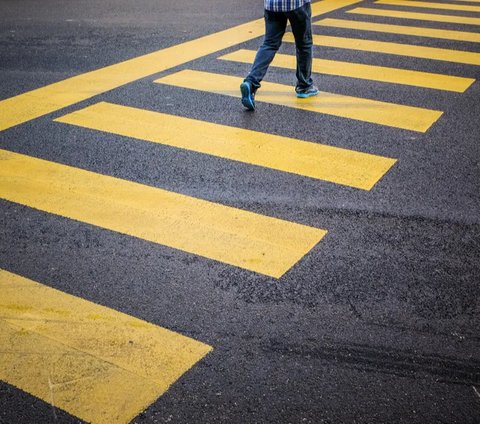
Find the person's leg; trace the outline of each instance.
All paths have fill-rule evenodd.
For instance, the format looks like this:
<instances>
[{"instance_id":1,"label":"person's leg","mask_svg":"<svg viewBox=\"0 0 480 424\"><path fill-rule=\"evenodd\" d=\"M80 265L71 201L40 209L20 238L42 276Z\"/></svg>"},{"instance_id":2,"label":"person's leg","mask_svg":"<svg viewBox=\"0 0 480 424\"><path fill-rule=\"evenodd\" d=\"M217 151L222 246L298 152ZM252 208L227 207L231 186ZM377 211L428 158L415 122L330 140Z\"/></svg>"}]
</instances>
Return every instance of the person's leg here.
<instances>
[{"instance_id":1,"label":"person's leg","mask_svg":"<svg viewBox=\"0 0 480 424\"><path fill-rule=\"evenodd\" d=\"M281 45L282 39L286 29L287 22L287 18L285 14L280 12L272 12L265 10L265 24L266 28L264 42L257 52L254 62L250 71L245 80L252 84L254 91L258 89L276 53Z\"/></svg>"},{"instance_id":2,"label":"person's leg","mask_svg":"<svg viewBox=\"0 0 480 424\"><path fill-rule=\"evenodd\" d=\"M313 47L311 23L311 7L309 2L303 6L287 14L290 22L295 40L297 61L297 71L296 73L297 81L296 91L304 91L313 86L313 82L311 75Z\"/></svg>"},{"instance_id":3,"label":"person's leg","mask_svg":"<svg viewBox=\"0 0 480 424\"><path fill-rule=\"evenodd\" d=\"M243 106L250 110L255 110L255 92L260 86L269 66L280 46L286 29L287 22L287 18L284 13L276 12L272 12L265 10L265 24L266 28L264 42L257 52L255 60L249 73L240 87Z\"/></svg>"}]
</instances>

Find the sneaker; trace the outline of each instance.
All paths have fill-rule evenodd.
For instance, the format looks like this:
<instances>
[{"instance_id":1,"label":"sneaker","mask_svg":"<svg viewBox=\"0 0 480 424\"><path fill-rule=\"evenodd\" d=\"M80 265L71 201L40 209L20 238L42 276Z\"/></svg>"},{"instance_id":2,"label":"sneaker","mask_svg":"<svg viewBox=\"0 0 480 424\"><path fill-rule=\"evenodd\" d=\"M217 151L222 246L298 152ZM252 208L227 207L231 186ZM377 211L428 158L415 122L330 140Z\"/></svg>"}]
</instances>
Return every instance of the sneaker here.
<instances>
[{"instance_id":1,"label":"sneaker","mask_svg":"<svg viewBox=\"0 0 480 424\"><path fill-rule=\"evenodd\" d=\"M254 101L255 94L252 85L249 81L245 81L240 85L240 89L242 97L242 104L247 110L251 110L251 111L255 110L255 99Z\"/></svg>"},{"instance_id":2,"label":"sneaker","mask_svg":"<svg viewBox=\"0 0 480 424\"><path fill-rule=\"evenodd\" d=\"M319 92L318 88L315 86L313 85L305 89L302 89L297 87L296 90L296 94L298 98L306 98L314 96L316 96Z\"/></svg>"}]
</instances>

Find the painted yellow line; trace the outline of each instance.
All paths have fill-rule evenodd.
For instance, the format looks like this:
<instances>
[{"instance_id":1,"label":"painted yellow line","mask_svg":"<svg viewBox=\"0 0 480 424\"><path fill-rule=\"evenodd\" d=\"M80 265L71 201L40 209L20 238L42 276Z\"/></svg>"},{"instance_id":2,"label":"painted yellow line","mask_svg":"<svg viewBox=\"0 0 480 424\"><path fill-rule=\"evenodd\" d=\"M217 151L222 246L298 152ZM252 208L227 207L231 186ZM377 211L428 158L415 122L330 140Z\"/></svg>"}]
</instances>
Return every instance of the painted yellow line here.
<instances>
[{"instance_id":1,"label":"painted yellow line","mask_svg":"<svg viewBox=\"0 0 480 424\"><path fill-rule=\"evenodd\" d=\"M428 8L442 10L452 10L472 12L480 12L480 6L476 6L455 4L442 3L428 2L408 0L378 0L374 3L384 5L390 5L411 7L424 8Z\"/></svg>"},{"instance_id":2,"label":"painted yellow line","mask_svg":"<svg viewBox=\"0 0 480 424\"><path fill-rule=\"evenodd\" d=\"M473 65L480 65L480 53L438 48L396 43L367 40L361 39L313 35L314 44L318 46L331 47L380 53L434 60ZM294 42L293 33L286 33L283 41Z\"/></svg>"},{"instance_id":3,"label":"painted yellow line","mask_svg":"<svg viewBox=\"0 0 480 424\"><path fill-rule=\"evenodd\" d=\"M462 93L475 82L475 79L431 73L370 65L340 61L329 60L314 58L312 64L312 69L315 73L332 75L398 84L449 91ZM257 52L250 50L241 49L221 57L219 59L245 63L252 63ZM296 56L277 53L273 62L272 66L290 69L296 69Z\"/></svg>"},{"instance_id":4,"label":"painted yellow line","mask_svg":"<svg viewBox=\"0 0 480 424\"><path fill-rule=\"evenodd\" d=\"M387 33L396 34L417 36L420 37L426 37L459 41L474 42L480 42L480 33L459 31L438 29L418 27L398 25L383 24L368 22L355 21L340 19L330 19L328 18L315 22L315 25L340 28Z\"/></svg>"},{"instance_id":5,"label":"painted yellow line","mask_svg":"<svg viewBox=\"0 0 480 424\"><path fill-rule=\"evenodd\" d=\"M325 236L326 231L238 209L144 185L6 151L0 149L0 198L51 213L150 241L274 277L279 278L316 245Z\"/></svg>"},{"instance_id":6,"label":"painted yellow line","mask_svg":"<svg viewBox=\"0 0 480 424\"><path fill-rule=\"evenodd\" d=\"M222 31L106 67L79 75L5 100L0 101L0 131L42 116L137 80L188 62L204 56L264 35L264 19L259 19ZM360 2L362 0L324 0L312 4L312 16L318 16L325 13Z\"/></svg>"},{"instance_id":7,"label":"painted yellow line","mask_svg":"<svg viewBox=\"0 0 480 424\"><path fill-rule=\"evenodd\" d=\"M94 423L128 423L160 396L180 377L212 350L210 346L179 334L116 311L64 293L0 269L0 379L52 404L83 420Z\"/></svg>"},{"instance_id":8,"label":"painted yellow line","mask_svg":"<svg viewBox=\"0 0 480 424\"><path fill-rule=\"evenodd\" d=\"M457 0L463 3L480 3L480 0Z\"/></svg>"},{"instance_id":9,"label":"painted yellow line","mask_svg":"<svg viewBox=\"0 0 480 424\"><path fill-rule=\"evenodd\" d=\"M348 13L359 14L371 16L391 17L394 18L418 20L449 23L453 23L471 25L480 25L480 18L435 14L402 11L367 8L360 7L346 12Z\"/></svg>"},{"instance_id":10,"label":"painted yellow line","mask_svg":"<svg viewBox=\"0 0 480 424\"><path fill-rule=\"evenodd\" d=\"M63 108L134 81L190 61L200 57L262 35L264 30L262 21L258 20L204 37L123 62L67 79L0 102L0 131L5 129Z\"/></svg>"},{"instance_id":11,"label":"painted yellow line","mask_svg":"<svg viewBox=\"0 0 480 424\"><path fill-rule=\"evenodd\" d=\"M283 171L366 190L370 190L397 160L379 156L259 132L215 124L107 103L100 103L57 119L56 121L162 144Z\"/></svg>"},{"instance_id":12,"label":"painted yellow line","mask_svg":"<svg viewBox=\"0 0 480 424\"><path fill-rule=\"evenodd\" d=\"M317 96L306 99L297 99L292 87L280 84L262 82L262 89L258 91L256 97L257 101L290 107L330 115L421 132L427 131L433 123L437 121L443 112L353 97L323 92ZM238 77L188 70L184 70L159 79L154 82L180 87L210 92L229 96L240 97L239 86L243 79Z\"/></svg>"}]
</instances>

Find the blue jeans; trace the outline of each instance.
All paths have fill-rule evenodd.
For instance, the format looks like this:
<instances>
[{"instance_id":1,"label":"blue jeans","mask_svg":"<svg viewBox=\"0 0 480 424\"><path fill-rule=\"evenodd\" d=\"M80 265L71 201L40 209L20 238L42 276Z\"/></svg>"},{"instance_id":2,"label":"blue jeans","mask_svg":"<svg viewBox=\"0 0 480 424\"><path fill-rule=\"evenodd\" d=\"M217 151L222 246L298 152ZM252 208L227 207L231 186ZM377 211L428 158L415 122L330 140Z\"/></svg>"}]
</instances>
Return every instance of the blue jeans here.
<instances>
[{"instance_id":1,"label":"blue jeans","mask_svg":"<svg viewBox=\"0 0 480 424\"><path fill-rule=\"evenodd\" d=\"M265 9L265 22L266 28L264 42L258 51L250 72L245 80L252 84L254 91L258 89L276 53L281 45L288 21L290 22L295 40L296 47L297 67L296 73L298 89L306 89L313 85L311 74L313 41L312 43L311 16L311 8L310 3L306 3L305 5L295 10L288 12L272 12Z\"/></svg>"}]
</instances>

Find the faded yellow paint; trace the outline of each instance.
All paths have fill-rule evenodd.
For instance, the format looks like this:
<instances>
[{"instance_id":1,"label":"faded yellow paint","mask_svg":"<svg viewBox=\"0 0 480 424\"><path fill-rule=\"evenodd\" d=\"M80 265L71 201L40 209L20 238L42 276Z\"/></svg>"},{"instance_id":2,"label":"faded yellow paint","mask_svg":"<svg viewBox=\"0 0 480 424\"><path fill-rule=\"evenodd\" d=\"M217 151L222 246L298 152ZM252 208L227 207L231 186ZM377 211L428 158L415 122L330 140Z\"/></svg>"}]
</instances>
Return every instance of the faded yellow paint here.
<instances>
[{"instance_id":1,"label":"faded yellow paint","mask_svg":"<svg viewBox=\"0 0 480 424\"><path fill-rule=\"evenodd\" d=\"M381 9L367 8L360 7L346 12L348 13L359 14L373 16L390 17L404 19L421 20L439 22L473 25L480 25L480 18L461 16L422 13L405 11Z\"/></svg>"},{"instance_id":2,"label":"faded yellow paint","mask_svg":"<svg viewBox=\"0 0 480 424\"><path fill-rule=\"evenodd\" d=\"M0 101L0 131L61 109L126 84L188 62L215 52L264 35L264 19L259 19L222 31L170 47L145 55L76 76ZM358 2L361 0L323 0L312 5L312 16L317 16Z\"/></svg>"},{"instance_id":3,"label":"faded yellow paint","mask_svg":"<svg viewBox=\"0 0 480 424\"><path fill-rule=\"evenodd\" d=\"M56 121L162 144L269 168L332 182L366 190L370 190L397 160L335 147L254 131L211 123L123 106L106 103L100 103L59 118Z\"/></svg>"},{"instance_id":4,"label":"faded yellow paint","mask_svg":"<svg viewBox=\"0 0 480 424\"><path fill-rule=\"evenodd\" d=\"M210 346L179 334L113 310L61 292L0 269L0 379L25 391L85 421L95 423L128 423L166 391L175 381L212 350Z\"/></svg>"},{"instance_id":5,"label":"faded yellow paint","mask_svg":"<svg viewBox=\"0 0 480 424\"><path fill-rule=\"evenodd\" d=\"M256 100L263 102L346 118L420 132L425 132L441 116L443 112L413 107L324 92L320 92L317 96L305 99L298 99L295 95L293 88L288 86L264 81L261 88L256 95ZM244 78L189 70L184 70L156 80L157 83L204 91L236 97L240 97L239 86Z\"/></svg>"},{"instance_id":6,"label":"faded yellow paint","mask_svg":"<svg viewBox=\"0 0 480 424\"><path fill-rule=\"evenodd\" d=\"M6 151L0 149L0 198L58 215L133 236L277 278L286 272L325 236L326 231L242 210L144 185Z\"/></svg>"},{"instance_id":7,"label":"faded yellow paint","mask_svg":"<svg viewBox=\"0 0 480 424\"><path fill-rule=\"evenodd\" d=\"M374 3L384 5L390 5L411 7L436 9L443 10L452 10L472 12L480 12L480 6L476 6L457 4L442 3L430 2L417 1L409 0L378 0Z\"/></svg>"},{"instance_id":8,"label":"faded yellow paint","mask_svg":"<svg viewBox=\"0 0 480 424\"><path fill-rule=\"evenodd\" d=\"M421 46L389 42L376 41L353 38L349 38L313 35L313 43L318 46L331 47L380 53L427 59L442 61L475 65L480 65L480 53L470 52L448 49ZM284 38L287 42L294 42L293 33L287 33Z\"/></svg>"},{"instance_id":9,"label":"faded yellow paint","mask_svg":"<svg viewBox=\"0 0 480 424\"><path fill-rule=\"evenodd\" d=\"M371 22L356 21L341 19L334 19L328 18L315 22L315 25L321 26L377 32L426 37L438 39L472 42L480 43L480 34L475 32L460 31L408 26L401 25L383 24Z\"/></svg>"},{"instance_id":10,"label":"faded yellow paint","mask_svg":"<svg viewBox=\"0 0 480 424\"><path fill-rule=\"evenodd\" d=\"M398 84L442 90L462 93L475 82L475 79L417 71L347 62L313 58L312 65L312 69L315 73L332 75L376 81ZM241 49L221 57L218 59L247 63L253 63L256 52L251 50L247 50ZM272 66L290 69L296 69L296 56L277 53L272 64Z\"/></svg>"}]
</instances>

